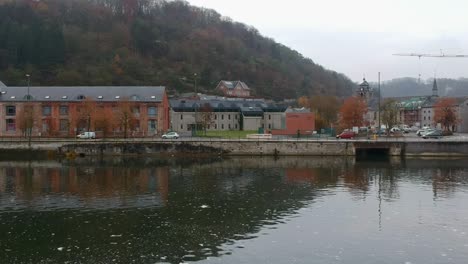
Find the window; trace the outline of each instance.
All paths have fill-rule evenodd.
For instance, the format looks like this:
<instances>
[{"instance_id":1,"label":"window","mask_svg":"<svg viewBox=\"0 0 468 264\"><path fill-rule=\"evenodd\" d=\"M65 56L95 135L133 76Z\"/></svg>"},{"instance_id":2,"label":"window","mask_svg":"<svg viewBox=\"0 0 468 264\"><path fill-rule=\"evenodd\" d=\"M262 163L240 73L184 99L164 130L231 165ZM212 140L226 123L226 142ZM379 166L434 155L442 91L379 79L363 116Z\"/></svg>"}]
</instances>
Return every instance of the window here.
<instances>
[{"instance_id":1,"label":"window","mask_svg":"<svg viewBox=\"0 0 468 264\"><path fill-rule=\"evenodd\" d=\"M42 109L42 115L45 116L50 116L51 114L51 106L43 106Z\"/></svg>"},{"instance_id":2,"label":"window","mask_svg":"<svg viewBox=\"0 0 468 264\"><path fill-rule=\"evenodd\" d=\"M238 115L235 115L235 119L237 120L238 119Z\"/></svg>"},{"instance_id":3,"label":"window","mask_svg":"<svg viewBox=\"0 0 468 264\"><path fill-rule=\"evenodd\" d=\"M268 128L271 129L271 124L268 124Z\"/></svg>"},{"instance_id":4,"label":"window","mask_svg":"<svg viewBox=\"0 0 468 264\"><path fill-rule=\"evenodd\" d=\"M16 126L15 119L6 119L6 131L13 132L16 130Z\"/></svg>"},{"instance_id":5,"label":"window","mask_svg":"<svg viewBox=\"0 0 468 264\"><path fill-rule=\"evenodd\" d=\"M16 114L16 107L14 106L6 106L6 115L9 116L15 116Z\"/></svg>"},{"instance_id":6,"label":"window","mask_svg":"<svg viewBox=\"0 0 468 264\"><path fill-rule=\"evenodd\" d=\"M155 107L148 107L148 115L153 117L156 116L157 116L157 108Z\"/></svg>"},{"instance_id":7,"label":"window","mask_svg":"<svg viewBox=\"0 0 468 264\"><path fill-rule=\"evenodd\" d=\"M221 115L221 120L224 120L224 114Z\"/></svg>"},{"instance_id":8,"label":"window","mask_svg":"<svg viewBox=\"0 0 468 264\"><path fill-rule=\"evenodd\" d=\"M229 113L228 117L228 120L231 120L231 115Z\"/></svg>"},{"instance_id":9,"label":"window","mask_svg":"<svg viewBox=\"0 0 468 264\"><path fill-rule=\"evenodd\" d=\"M213 125L215 126L215 129L217 129L217 124Z\"/></svg>"},{"instance_id":10,"label":"window","mask_svg":"<svg viewBox=\"0 0 468 264\"><path fill-rule=\"evenodd\" d=\"M224 129L224 124L221 124L221 129Z\"/></svg>"},{"instance_id":11,"label":"window","mask_svg":"<svg viewBox=\"0 0 468 264\"><path fill-rule=\"evenodd\" d=\"M83 100L87 98L83 95L78 95L77 98L77 100Z\"/></svg>"},{"instance_id":12,"label":"window","mask_svg":"<svg viewBox=\"0 0 468 264\"><path fill-rule=\"evenodd\" d=\"M239 128L238 127L237 123L236 125L235 123L235 129Z\"/></svg>"},{"instance_id":13,"label":"window","mask_svg":"<svg viewBox=\"0 0 468 264\"><path fill-rule=\"evenodd\" d=\"M148 128L149 132L153 132L154 133L157 129L157 121L155 120L148 120Z\"/></svg>"},{"instance_id":14,"label":"window","mask_svg":"<svg viewBox=\"0 0 468 264\"><path fill-rule=\"evenodd\" d=\"M69 129L69 120L67 119L60 119L59 123L59 127L60 131L68 131Z\"/></svg>"},{"instance_id":15,"label":"window","mask_svg":"<svg viewBox=\"0 0 468 264\"><path fill-rule=\"evenodd\" d=\"M214 119L217 120L217 115L215 113Z\"/></svg>"},{"instance_id":16,"label":"window","mask_svg":"<svg viewBox=\"0 0 468 264\"><path fill-rule=\"evenodd\" d=\"M132 107L132 113L136 115L139 115L140 111L139 107Z\"/></svg>"},{"instance_id":17,"label":"window","mask_svg":"<svg viewBox=\"0 0 468 264\"><path fill-rule=\"evenodd\" d=\"M271 115L269 115L269 120L271 120Z\"/></svg>"},{"instance_id":18,"label":"window","mask_svg":"<svg viewBox=\"0 0 468 264\"><path fill-rule=\"evenodd\" d=\"M231 129L231 124L228 124L228 129Z\"/></svg>"},{"instance_id":19,"label":"window","mask_svg":"<svg viewBox=\"0 0 468 264\"><path fill-rule=\"evenodd\" d=\"M180 129L183 130L183 124L181 124Z\"/></svg>"},{"instance_id":20,"label":"window","mask_svg":"<svg viewBox=\"0 0 468 264\"><path fill-rule=\"evenodd\" d=\"M60 115L65 116L63 115L68 115L68 106L60 106L59 110L60 114Z\"/></svg>"}]
</instances>

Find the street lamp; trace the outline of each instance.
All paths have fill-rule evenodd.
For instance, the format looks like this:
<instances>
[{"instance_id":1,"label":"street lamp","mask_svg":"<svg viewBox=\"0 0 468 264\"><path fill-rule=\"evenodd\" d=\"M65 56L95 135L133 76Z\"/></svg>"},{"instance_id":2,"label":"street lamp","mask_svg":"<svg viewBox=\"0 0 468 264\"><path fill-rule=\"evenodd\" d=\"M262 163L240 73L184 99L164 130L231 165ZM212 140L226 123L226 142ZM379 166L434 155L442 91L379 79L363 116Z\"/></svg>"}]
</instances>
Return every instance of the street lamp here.
<instances>
[{"instance_id":1,"label":"street lamp","mask_svg":"<svg viewBox=\"0 0 468 264\"><path fill-rule=\"evenodd\" d=\"M380 72L378 72L378 131L380 131L381 127L381 95L380 78Z\"/></svg>"},{"instance_id":2,"label":"street lamp","mask_svg":"<svg viewBox=\"0 0 468 264\"><path fill-rule=\"evenodd\" d=\"M194 73L194 83L195 93L197 93L197 73Z\"/></svg>"},{"instance_id":3,"label":"street lamp","mask_svg":"<svg viewBox=\"0 0 468 264\"><path fill-rule=\"evenodd\" d=\"M28 87L27 88L27 99L29 102L30 98L30 75L28 74L26 74L27 79L27 83Z\"/></svg>"}]
</instances>

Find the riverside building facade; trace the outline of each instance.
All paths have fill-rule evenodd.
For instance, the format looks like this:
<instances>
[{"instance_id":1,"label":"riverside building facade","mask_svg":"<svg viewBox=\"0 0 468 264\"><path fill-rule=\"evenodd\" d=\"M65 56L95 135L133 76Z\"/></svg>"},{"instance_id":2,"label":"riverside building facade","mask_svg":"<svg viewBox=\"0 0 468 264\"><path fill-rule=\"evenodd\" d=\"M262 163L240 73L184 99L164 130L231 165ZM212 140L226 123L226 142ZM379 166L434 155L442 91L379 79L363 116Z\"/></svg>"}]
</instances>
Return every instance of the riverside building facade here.
<instances>
[{"instance_id":1,"label":"riverside building facade","mask_svg":"<svg viewBox=\"0 0 468 264\"><path fill-rule=\"evenodd\" d=\"M10 87L2 86L0 90L0 136L15 137L23 136L29 130L34 137L74 137L82 131L96 131L97 137L127 137L136 136L141 137L157 135L169 129L169 105L165 87L155 86L148 87L138 86L106 86L100 87L96 86L56 87Z\"/></svg>"}]
</instances>

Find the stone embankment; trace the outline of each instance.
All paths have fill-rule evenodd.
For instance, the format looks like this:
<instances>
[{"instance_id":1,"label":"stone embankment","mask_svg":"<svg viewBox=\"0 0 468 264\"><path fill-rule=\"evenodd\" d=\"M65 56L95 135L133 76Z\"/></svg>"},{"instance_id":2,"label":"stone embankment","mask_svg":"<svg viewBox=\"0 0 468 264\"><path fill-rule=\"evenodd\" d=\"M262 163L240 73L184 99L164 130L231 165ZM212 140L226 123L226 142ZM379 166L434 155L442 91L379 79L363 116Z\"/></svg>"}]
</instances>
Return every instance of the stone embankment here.
<instances>
[{"instance_id":1,"label":"stone embankment","mask_svg":"<svg viewBox=\"0 0 468 264\"><path fill-rule=\"evenodd\" d=\"M433 140L429 141L369 140L180 140L168 141L144 139L126 140L48 140L32 141L30 148L27 141L21 140L0 141L0 149L3 154L10 152L25 151L45 152L56 155L96 156L127 155L164 155L169 154L244 155L297 156L366 156L377 155L400 156L468 156L468 141L443 141Z\"/></svg>"}]
</instances>

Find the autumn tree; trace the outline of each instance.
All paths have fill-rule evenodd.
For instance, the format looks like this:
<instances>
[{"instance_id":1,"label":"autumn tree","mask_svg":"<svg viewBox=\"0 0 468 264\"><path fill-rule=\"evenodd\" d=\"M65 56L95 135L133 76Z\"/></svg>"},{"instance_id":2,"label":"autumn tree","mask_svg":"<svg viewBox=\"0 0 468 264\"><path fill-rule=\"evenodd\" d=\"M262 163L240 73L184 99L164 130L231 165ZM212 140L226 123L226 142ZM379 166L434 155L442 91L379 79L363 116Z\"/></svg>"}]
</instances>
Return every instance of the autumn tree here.
<instances>
[{"instance_id":1,"label":"autumn tree","mask_svg":"<svg viewBox=\"0 0 468 264\"><path fill-rule=\"evenodd\" d=\"M86 98L77 105L77 117L72 120L76 123L74 124L78 130L83 130L90 131L91 129L91 125L94 120L96 113L96 101L90 98Z\"/></svg>"},{"instance_id":2,"label":"autumn tree","mask_svg":"<svg viewBox=\"0 0 468 264\"><path fill-rule=\"evenodd\" d=\"M365 102L362 98L358 97L348 97L344 102L339 111L340 118L339 121L339 127L343 129L355 127L360 127L364 125L364 116L367 112L367 106Z\"/></svg>"},{"instance_id":3,"label":"autumn tree","mask_svg":"<svg viewBox=\"0 0 468 264\"><path fill-rule=\"evenodd\" d=\"M34 129L38 129L38 120L40 120L40 116L37 107L35 107L33 103L29 102L28 102L22 105L22 107L18 113L17 120L18 129L22 132L23 136L27 138L28 140L28 145L30 148L32 135Z\"/></svg>"},{"instance_id":4,"label":"autumn tree","mask_svg":"<svg viewBox=\"0 0 468 264\"><path fill-rule=\"evenodd\" d=\"M111 108L107 107L98 107L98 112L97 110L95 115L94 122L94 126L97 131L101 131L103 136L101 137L106 138L110 135L113 130L115 126L115 121L114 114Z\"/></svg>"},{"instance_id":5,"label":"autumn tree","mask_svg":"<svg viewBox=\"0 0 468 264\"><path fill-rule=\"evenodd\" d=\"M212 108L210 104L208 103L206 103L201 106L199 116L197 116L198 120L196 120L197 125L200 124L206 136L206 132L209 127L214 124L214 113Z\"/></svg>"},{"instance_id":6,"label":"autumn tree","mask_svg":"<svg viewBox=\"0 0 468 264\"><path fill-rule=\"evenodd\" d=\"M391 128L397 124L398 120L399 113L399 109L398 105L396 101L392 99L388 99L383 102L381 109L381 117L383 124L385 124L387 128Z\"/></svg>"},{"instance_id":7,"label":"autumn tree","mask_svg":"<svg viewBox=\"0 0 468 264\"><path fill-rule=\"evenodd\" d=\"M339 105L338 99L334 96L328 96L321 95L309 97L303 96L298 99L299 106L308 108L315 113L315 125L317 129L326 128L331 127L331 124L335 123L338 115Z\"/></svg>"},{"instance_id":8,"label":"autumn tree","mask_svg":"<svg viewBox=\"0 0 468 264\"><path fill-rule=\"evenodd\" d=\"M438 100L436 104L434 106L435 109L434 114L434 120L435 124L436 124L440 123L445 131L453 131L454 127L459 121L457 117L456 104L456 100L453 98L443 98L439 100Z\"/></svg>"},{"instance_id":9,"label":"autumn tree","mask_svg":"<svg viewBox=\"0 0 468 264\"><path fill-rule=\"evenodd\" d=\"M117 107L115 113L115 118L116 124L120 127L124 134L124 138L128 138L128 132L134 129L136 119L133 110L135 106L135 104L127 98L123 98L117 103Z\"/></svg>"}]
</instances>

